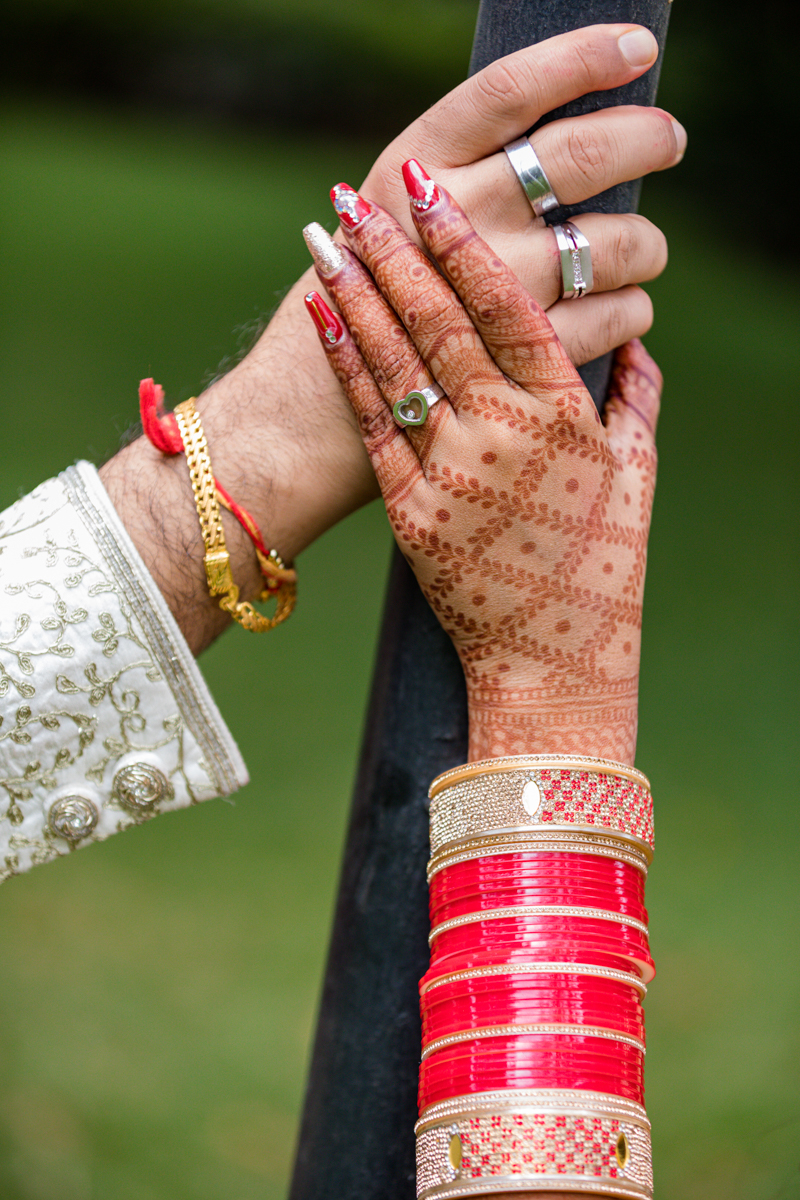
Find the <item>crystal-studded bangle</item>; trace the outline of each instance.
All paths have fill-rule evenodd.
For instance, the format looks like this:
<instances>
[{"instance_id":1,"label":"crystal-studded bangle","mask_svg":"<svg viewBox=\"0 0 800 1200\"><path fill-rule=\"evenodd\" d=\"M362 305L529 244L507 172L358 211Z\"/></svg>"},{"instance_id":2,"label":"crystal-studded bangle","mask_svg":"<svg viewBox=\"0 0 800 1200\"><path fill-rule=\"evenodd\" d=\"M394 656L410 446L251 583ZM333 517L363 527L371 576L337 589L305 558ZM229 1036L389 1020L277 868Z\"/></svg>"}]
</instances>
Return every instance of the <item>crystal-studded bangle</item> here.
<instances>
[{"instance_id":1,"label":"crystal-studded bangle","mask_svg":"<svg viewBox=\"0 0 800 1200\"><path fill-rule=\"evenodd\" d=\"M642 1105L605 1094L578 1090L543 1089L530 1092L510 1090L462 1097L430 1106L417 1121L417 1197L421 1200L534 1190L580 1192L619 1197L625 1200L651 1200L653 1184L650 1124Z\"/></svg>"},{"instance_id":2,"label":"crystal-studded bangle","mask_svg":"<svg viewBox=\"0 0 800 1200\"><path fill-rule=\"evenodd\" d=\"M542 831L592 835L603 834L623 840L648 861L652 858L653 842L652 800L648 781L643 774L624 764L575 756L516 756L467 764L438 776L430 787L431 858L465 849L472 840L502 833L516 837Z\"/></svg>"}]
</instances>

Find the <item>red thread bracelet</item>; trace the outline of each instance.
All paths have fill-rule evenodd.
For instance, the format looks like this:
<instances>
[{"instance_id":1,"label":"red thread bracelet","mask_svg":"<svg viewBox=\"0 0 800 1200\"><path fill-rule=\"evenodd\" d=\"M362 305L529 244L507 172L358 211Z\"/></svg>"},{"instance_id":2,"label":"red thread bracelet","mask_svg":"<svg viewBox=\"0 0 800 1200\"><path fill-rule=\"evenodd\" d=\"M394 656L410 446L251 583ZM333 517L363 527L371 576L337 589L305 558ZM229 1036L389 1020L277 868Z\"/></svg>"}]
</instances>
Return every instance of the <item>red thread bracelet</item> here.
<instances>
[{"instance_id":1,"label":"red thread bracelet","mask_svg":"<svg viewBox=\"0 0 800 1200\"><path fill-rule=\"evenodd\" d=\"M166 455L177 455L185 452L177 422L173 414L164 411L164 389L150 378L140 380L139 391L140 416L145 435L155 448ZM253 543L266 589L271 592L277 592L284 584L297 582L296 570L283 566L276 551L268 551L258 524L248 511L236 503L215 477L214 482L219 502L237 519Z\"/></svg>"}]
</instances>

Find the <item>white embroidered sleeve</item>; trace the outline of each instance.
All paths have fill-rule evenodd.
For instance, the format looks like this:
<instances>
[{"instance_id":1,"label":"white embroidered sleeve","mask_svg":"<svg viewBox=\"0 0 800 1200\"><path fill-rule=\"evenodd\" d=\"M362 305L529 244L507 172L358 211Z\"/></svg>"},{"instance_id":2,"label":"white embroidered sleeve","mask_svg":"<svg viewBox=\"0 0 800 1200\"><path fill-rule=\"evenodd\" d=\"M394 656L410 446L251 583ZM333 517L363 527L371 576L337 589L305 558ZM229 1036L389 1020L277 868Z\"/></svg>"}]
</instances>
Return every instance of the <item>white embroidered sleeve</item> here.
<instances>
[{"instance_id":1,"label":"white embroidered sleeve","mask_svg":"<svg viewBox=\"0 0 800 1200\"><path fill-rule=\"evenodd\" d=\"M161 813L232 792L247 782L246 768L179 629L117 515L92 465L81 463L42 485L0 515L0 879Z\"/></svg>"}]
</instances>

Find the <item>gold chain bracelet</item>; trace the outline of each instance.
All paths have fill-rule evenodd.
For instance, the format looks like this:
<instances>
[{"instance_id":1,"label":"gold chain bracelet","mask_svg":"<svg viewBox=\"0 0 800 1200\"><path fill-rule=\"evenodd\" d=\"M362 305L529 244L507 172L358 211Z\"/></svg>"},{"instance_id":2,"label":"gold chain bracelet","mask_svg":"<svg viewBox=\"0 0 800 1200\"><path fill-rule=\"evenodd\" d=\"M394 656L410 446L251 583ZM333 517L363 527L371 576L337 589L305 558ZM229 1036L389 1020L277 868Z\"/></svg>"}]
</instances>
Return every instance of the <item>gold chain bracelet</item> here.
<instances>
[{"instance_id":1,"label":"gold chain bracelet","mask_svg":"<svg viewBox=\"0 0 800 1200\"><path fill-rule=\"evenodd\" d=\"M268 617L258 612L251 603L239 600L239 588L234 582L222 523L218 497L207 444L200 417L193 398L178 405L174 413L183 444L205 549L204 562L209 591L212 597L220 596L220 607L244 628L254 632L266 631L281 623L291 614L296 602L296 584L293 579L284 579L278 588L265 588L260 595L262 602L274 597L276 604L274 616ZM271 550L268 561L274 576L291 574L275 550Z\"/></svg>"}]
</instances>

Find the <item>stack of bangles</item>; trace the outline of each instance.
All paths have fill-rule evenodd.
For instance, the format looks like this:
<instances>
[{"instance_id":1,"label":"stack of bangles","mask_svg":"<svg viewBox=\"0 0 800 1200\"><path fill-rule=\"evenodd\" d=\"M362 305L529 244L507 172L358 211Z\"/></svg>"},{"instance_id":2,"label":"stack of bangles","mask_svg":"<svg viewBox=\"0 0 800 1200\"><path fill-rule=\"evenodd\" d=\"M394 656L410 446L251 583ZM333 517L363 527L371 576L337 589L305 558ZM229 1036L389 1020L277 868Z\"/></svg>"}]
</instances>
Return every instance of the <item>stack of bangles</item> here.
<instances>
[{"instance_id":1,"label":"stack of bangles","mask_svg":"<svg viewBox=\"0 0 800 1200\"><path fill-rule=\"evenodd\" d=\"M643 1104L644 1019L641 1001L655 972L649 949L644 884L653 849L652 799L647 779L632 767L603 760L558 755L510 757L472 763L441 774L430 787L430 967L421 982L422 1046L417 1133L417 1194L420 1200L503 1192L566 1191L629 1198L652 1198L650 1127Z\"/></svg>"}]
</instances>

